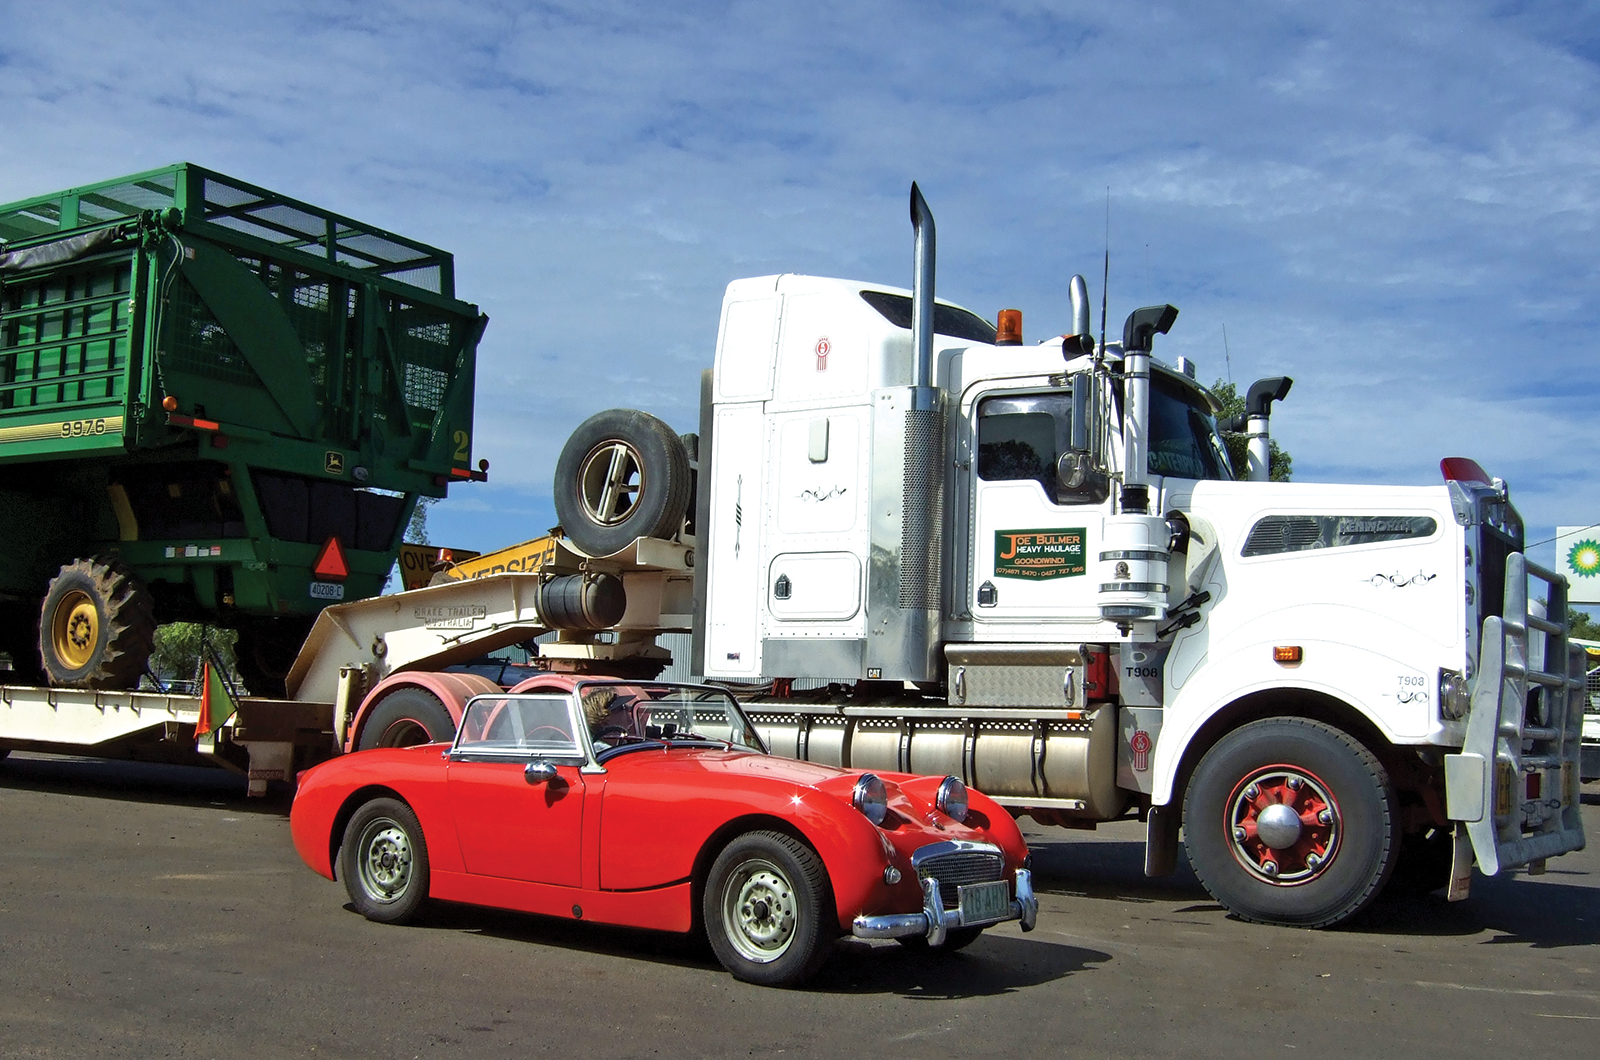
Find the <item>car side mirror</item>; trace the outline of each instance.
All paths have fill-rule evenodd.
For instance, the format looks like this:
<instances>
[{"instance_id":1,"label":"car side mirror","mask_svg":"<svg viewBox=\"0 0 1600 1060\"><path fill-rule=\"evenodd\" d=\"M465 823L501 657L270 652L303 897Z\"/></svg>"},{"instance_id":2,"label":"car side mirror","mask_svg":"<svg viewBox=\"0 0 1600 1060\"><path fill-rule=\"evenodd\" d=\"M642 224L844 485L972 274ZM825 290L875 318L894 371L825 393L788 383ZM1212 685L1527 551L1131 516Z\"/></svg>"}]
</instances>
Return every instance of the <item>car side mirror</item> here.
<instances>
[{"instance_id":1,"label":"car side mirror","mask_svg":"<svg viewBox=\"0 0 1600 1060\"><path fill-rule=\"evenodd\" d=\"M525 780L532 785L547 782L556 778L557 772L555 765L544 761L536 761L527 763L524 770Z\"/></svg>"}]
</instances>

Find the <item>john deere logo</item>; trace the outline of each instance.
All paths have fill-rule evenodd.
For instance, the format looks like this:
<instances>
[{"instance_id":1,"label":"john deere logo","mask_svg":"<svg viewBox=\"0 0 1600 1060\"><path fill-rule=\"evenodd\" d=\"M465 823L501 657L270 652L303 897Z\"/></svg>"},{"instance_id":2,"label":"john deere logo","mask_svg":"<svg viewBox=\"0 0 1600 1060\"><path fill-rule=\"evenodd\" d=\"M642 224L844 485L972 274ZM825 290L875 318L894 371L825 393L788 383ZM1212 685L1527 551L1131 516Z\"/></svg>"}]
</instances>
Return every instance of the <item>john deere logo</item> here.
<instances>
[{"instance_id":1,"label":"john deere logo","mask_svg":"<svg viewBox=\"0 0 1600 1060\"><path fill-rule=\"evenodd\" d=\"M1578 576L1586 578L1593 577L1600 573L1600 543L1590 539L1583 539L1571 547L1567 559L1568 565Z\"/></svg>"},{"instance_id":2,"label":"john deere logo","mask_svg":"<svg viewBox=\"0 0 1600 1060\"><path fill-rule=\"evenodd\" d=\"M325 462L324 469L327 474L334 475L342 475L344 471L344 457L342 453L334 451L325 451Z\"/></svg>"}]
</instances>

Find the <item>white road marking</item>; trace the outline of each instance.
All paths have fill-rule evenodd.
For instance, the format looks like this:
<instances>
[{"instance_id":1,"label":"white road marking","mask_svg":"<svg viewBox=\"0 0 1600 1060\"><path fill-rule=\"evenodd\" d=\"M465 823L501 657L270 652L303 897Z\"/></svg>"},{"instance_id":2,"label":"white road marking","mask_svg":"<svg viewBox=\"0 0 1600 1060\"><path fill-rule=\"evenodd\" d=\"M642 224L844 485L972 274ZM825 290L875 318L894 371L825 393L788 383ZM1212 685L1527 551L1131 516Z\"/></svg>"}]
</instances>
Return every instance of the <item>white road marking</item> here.
<instances>
[{"instance_id":1,"label":"white road marking","mask_svg":"<svg viewBox=\"0 0 1600 1060\"><path fill-rule=\"evenodd\" d=\"M1425 981L1413 981L1412 985L1419 987L1524 996L1575 998L1590 1001L1600 1002L1600 995L1581 992L1500 988L1450 983L1441 983ZM1380 985L1389 985L1386 981L1367 980Z\"/></svg>"}]
</instances>

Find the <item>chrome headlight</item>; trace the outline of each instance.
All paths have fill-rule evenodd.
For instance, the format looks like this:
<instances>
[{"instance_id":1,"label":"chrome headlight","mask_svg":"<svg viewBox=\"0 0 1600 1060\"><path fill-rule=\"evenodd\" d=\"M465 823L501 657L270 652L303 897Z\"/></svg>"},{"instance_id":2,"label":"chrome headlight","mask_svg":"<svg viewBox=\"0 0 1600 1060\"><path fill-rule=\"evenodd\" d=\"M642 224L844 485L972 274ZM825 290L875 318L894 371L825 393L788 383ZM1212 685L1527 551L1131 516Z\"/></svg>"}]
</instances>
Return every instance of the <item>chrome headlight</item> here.
<instances>
[{"instance_id":1,"label":"chrome headlight","mask_svg":"<svg viewBox=\"0 0 1600 1060\"><path fill-rule=\"evenodd\" d=\"M967 786L959 779L953 776L947 776L940 784L937 790L935 801L936 808L942 813L959 823L965 821L969 808L969 798Z\"/></svg>"},{"instance_id":2,"label":"chrome headlight","mask_svg":"<svg viewBox=\"0 0 1600 1060\"><path fill-rule=\"evenodd\" d=\"M1441 713L1445 718L1456 720L1466 716L1470 707L1470 693L1467 680L1461 673L1442 668L1439 672L1439 702Z\"/></svg>"},{"instance_id":3,"label":"chrome headlight","mask_svg":"<svg viewBox=\"0 0 1600 1060\"><path fill-rule=\"evenodd\" d=\"M858 779L852 791L851 804L875 825L881 825L887 814L887 790L882 780L872 773L865 773Z\"/></svg>"}]
</instances>

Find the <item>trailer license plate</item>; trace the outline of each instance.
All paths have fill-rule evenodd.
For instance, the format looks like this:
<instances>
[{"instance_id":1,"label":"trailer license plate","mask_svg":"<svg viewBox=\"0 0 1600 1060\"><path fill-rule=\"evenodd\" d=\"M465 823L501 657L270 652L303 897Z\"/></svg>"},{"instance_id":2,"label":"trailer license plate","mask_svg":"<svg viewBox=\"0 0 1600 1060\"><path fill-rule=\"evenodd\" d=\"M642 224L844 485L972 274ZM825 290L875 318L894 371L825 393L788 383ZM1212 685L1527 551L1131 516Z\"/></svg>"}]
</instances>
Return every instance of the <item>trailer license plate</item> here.
<instances>
[{"instance_id":1,"label":"trailer license plate","mask_svg":"<svg viewBox=\"0 0 1600 1060\"><path fill-rule=\"evenodd\" d=\"M962 922L968 924L1004 919L1010 913L1010 896L1008 884L1003 881L966 885L958 888L958 896Z\"/></svg>"},{"instance_id":2,"label":"trailer license plate","mask_svg":"<svg viewBox=\"0 0 1600 1060\"><path fill-rule=\"evenodd\" d=\"M332 600L344 600L344 587L342 583L313 581L310 585L309 594L313 599Z\"/></svg>"}]
</instances>

